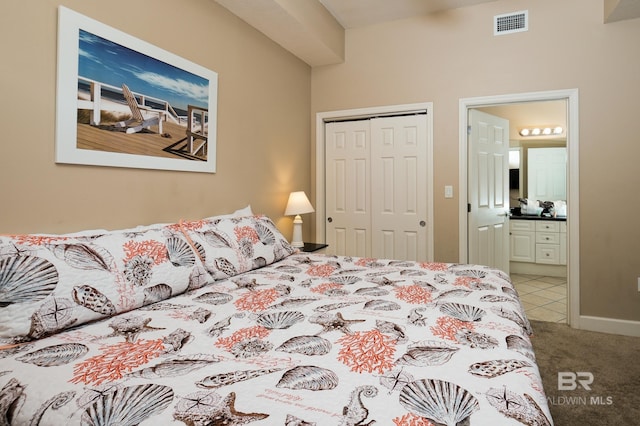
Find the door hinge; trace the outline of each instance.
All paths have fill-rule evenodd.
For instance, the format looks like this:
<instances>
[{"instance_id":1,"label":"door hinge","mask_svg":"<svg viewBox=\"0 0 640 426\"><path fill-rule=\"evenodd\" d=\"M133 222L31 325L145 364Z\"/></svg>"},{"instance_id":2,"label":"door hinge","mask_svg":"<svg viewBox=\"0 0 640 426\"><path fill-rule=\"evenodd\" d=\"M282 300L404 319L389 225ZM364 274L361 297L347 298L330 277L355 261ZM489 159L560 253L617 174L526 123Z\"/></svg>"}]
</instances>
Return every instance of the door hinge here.
<instances>
[{"instance_id":1,"label":"door hinge","mask_svg":"<svg viewBox=\"0 0 640 426\"><path fill-rule=\"evenodd\" d=\"M471 211L471 205L472 204L468 203L467 208L467 212L470 213Z\"/></svg>"},{"instance_id":2,"label":"door hinge","mask_svg":"<svg viewBox=\"0 0 640 426\"><path fill-rule=\"evenodd\" d=\"M470 135L471 135L471 125L468 125L467 128L467 134Z\"/></svg>"}]
</instances>

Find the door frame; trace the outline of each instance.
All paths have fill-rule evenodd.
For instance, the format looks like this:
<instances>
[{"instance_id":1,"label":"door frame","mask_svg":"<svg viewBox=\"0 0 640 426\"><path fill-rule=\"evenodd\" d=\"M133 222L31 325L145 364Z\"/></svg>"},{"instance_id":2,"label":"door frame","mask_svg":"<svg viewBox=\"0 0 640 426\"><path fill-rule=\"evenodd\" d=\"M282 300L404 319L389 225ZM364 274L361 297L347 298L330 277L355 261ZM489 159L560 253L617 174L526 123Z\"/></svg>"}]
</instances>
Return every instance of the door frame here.
<instances>
[{"instance_id":1,"label":"door frame","mask_svg":"<svg viewBox=\"0 0 640 426\"><path fill-rule=\"evenodd\" d=\"M467 264L468 254L467 206L468 202L468 110L481 107L486 107L501 104L510 104L541 101L562 100L567 100L567 154L568 158L567 171L567 208L568 212L567 229L567 278L568 286L567 321L573 328L580 328L580 293L579 278L580 266L579 257L580 253L579 236L579 134L578 89L572 89L489 96L460 99L459 104L459 249L459 261Z\"/></svg>"},{"instance_id":2,"label":"door frame","mask_svg":"<svg viewBox=\"0 0 640 426\"><path fill-rule=\"evenodd\" d=\"M433 177L433 102L429 102L383 106L321 112L316 113L316 162L315 196L316 216L315 237L317 242L326 243L325 180L326 161L325 156L325 122L329 121L379 117L427 110L427 130L426 134L427 152L427 176L429 181L427 197L427 259L432 261L434 254L434 213L433 190L434 186Z\"/></svg>"}]
</instances>

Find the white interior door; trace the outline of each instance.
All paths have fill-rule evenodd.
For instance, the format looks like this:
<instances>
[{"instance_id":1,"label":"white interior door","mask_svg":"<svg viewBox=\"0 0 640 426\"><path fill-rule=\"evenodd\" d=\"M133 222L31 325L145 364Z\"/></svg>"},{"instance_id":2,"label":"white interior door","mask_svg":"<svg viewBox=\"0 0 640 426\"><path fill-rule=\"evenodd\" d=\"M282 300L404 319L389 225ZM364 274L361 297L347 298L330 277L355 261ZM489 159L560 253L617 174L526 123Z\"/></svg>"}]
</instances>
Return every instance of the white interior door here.
<instances>
[{"instance_id":1,"label":"white interior door","mask_svg":"<svg viewBox=\"0 0 640 426\"><path fill-rule=\"evenodd\" d=\"M371 120L371 185L373 193L371 198L372 228L372 256L378 258L427 261L427 214L427 189L429 185L427 175L427 136L427 118L426 113L406 116L377 118Z\"/></svg>"},{"instance_id":2,"label":"white interior door","mask_svg":"<svg viewBox=\"0 0 640 426\"><path fill-rule=\"evenodd\" d=\"M325 127L326 160L326 242L329 246L329 252L334 254L364 257L371 257L370 182L370 124L368 120L327 123Z\"/></svg>"},{"instance_id":3,"label":"white interior door","mask_svg":"<svg viewBox=\"0 0 640 426\"><path fill-rule=\"evenodd\" d=\"M468 262L497 268L509 274L509 223L508 219L509 203L508 178L509 121L474 109L469 109L469 120L468 199L469 205L468 222Z\"/></svg>"}]
</instances>

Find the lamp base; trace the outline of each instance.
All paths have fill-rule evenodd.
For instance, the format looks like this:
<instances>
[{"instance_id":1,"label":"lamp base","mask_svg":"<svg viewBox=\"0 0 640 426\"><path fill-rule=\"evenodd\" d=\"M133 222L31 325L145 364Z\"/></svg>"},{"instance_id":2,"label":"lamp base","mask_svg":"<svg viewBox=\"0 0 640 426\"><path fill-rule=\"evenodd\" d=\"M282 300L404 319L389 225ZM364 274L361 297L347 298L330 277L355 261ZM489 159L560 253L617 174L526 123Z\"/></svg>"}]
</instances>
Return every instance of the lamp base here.
<instances>
[{"instance_id":1,"label":"lamp base","mask_svg":"<svg viewBox=\"0 0 640 426\"><path fill-rule=\"evenodd\" d=\"M302 240L302 224L303 222L300 215L296 215L293 222L294 226L293 227L293 237L291 243L292 247L301 248L305 246Z\"/></svg>"}]
</instances>

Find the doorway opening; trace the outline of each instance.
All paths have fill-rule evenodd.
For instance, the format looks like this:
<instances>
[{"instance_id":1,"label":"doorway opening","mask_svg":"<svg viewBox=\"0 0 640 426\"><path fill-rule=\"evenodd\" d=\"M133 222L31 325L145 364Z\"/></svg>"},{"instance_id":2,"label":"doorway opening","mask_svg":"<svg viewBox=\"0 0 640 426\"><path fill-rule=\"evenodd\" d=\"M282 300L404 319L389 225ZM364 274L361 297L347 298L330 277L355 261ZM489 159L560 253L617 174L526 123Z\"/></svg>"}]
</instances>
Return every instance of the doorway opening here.
<instances>
[{"instance_id":1,"label":"doorway opening","mask_svg":"<svg viewBox=\"0 0 640 426\"><path fill-rule=\"evenodd\" d=\"M567 215L567 263L566 269L567 281L567 321L572 327L579 328L579 205L578 170L579 164L578 145L578 89L564 90L461 99L459 105L460 140L459 145L459 183L460 187L459 228L459 255L461 263L468 263L470 234L468 226L469 218L468 208L469 202L469 130L470 126L469 111L474 109L489 108L535 102L542 102L560 100L566 102L566 140L567 162L566 181L567 193L566 201Z\"/></svg>"}]
</instances>

